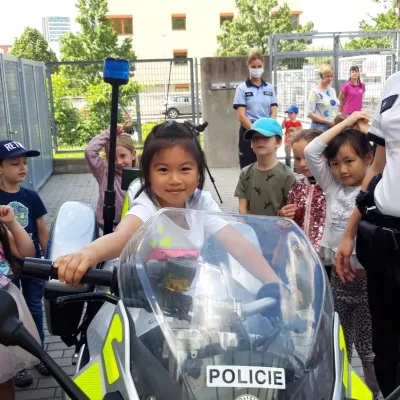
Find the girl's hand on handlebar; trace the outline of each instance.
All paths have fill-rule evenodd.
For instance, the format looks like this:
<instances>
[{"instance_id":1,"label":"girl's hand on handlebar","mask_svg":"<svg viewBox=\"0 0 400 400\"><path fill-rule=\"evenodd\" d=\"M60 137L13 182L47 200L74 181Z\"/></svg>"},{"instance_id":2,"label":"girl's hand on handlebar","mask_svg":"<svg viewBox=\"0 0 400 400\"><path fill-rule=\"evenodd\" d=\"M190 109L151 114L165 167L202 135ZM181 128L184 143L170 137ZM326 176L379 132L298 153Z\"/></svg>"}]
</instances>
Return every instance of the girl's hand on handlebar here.
<instances>
[{"instance_id":1,"label":"girl's hand on handlebar","mask_svg":"<svg viewBox=\"0 0 400 400\"><path fill-rule=\"evenodd\" d=\"M76 286L78 284L89 268L93 268L96 264L94 257L91 256L89 252L83 249L78 252L65 255L57 258L54 262L54 267L58 269L58 277L59 281L64 282L64 281L68 284Z\"/></svg>"}]
</instances>

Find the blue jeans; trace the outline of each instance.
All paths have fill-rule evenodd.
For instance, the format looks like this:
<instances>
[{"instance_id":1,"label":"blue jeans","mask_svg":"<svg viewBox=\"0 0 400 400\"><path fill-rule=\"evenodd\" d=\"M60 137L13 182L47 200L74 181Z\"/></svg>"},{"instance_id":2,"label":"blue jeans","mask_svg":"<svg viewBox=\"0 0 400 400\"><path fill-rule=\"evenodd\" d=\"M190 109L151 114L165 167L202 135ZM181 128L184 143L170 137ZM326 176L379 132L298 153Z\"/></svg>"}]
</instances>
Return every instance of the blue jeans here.
<instances>
[{"instance_id":1,"label":"blue jeans","mask_svg":"<svg viewBox=\"0 0 400 400\"><path fill-rule=\"evenodd\" d=\"M330 126L325 124L319 123L312 121L310 128L313 129L318 129L323 131L324 132L330 129Z\"/></svg>"},{"instance_id":2,"label":"blue jeans","mask_svg":"<svg viewBox=\"0 0 400 400\"><path fill-rule=\"evenodd\" d=\"M14 281L13 283L20 288L22 287L22 292L24 296L25 300L30 311L37 328L41 341L42 347L44 347L44 328L43 309L42 302L44 291L44 281L35 279L24 278Z\"/></svg>"}]
</instances>

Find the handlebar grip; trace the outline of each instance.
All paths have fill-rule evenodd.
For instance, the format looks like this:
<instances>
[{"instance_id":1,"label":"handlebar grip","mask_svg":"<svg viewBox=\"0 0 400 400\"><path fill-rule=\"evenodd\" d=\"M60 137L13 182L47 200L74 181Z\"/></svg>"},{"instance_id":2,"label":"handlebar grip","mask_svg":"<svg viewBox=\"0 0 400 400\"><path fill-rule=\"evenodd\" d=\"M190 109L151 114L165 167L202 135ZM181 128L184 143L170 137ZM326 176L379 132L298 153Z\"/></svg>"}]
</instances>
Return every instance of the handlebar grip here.
<instances>
[{"instance_id":1,"label":"handlebar grip","mask_svg":"<svg viewBox=\"0 0 400 400\"><path fill-rule=\"evenodd\" d=\"M21 275L24 277L43 280L58 279L58 270L54 268L51 260L32 258L25 258L23 266L21 270ZM89 269L81 279L80 283L87 284L110 287L113 285L113 281L114 273L111 271L105 271L97 269Z\"/></svg>"}]
</instances>

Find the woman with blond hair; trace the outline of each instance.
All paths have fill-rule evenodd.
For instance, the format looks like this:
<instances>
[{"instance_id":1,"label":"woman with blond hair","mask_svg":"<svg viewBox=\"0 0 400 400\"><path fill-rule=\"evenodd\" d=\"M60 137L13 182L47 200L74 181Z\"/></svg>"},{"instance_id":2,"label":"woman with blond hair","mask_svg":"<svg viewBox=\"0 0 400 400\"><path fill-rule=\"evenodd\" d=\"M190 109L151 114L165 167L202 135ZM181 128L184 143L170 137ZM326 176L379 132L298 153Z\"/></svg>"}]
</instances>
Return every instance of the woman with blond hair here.
<instances>
[{"instance_id":1,"label":"woman with blond hair","mask_svg":"<svg viewBox=\"0 0 400 400\"><path fill-rule=\"evenodd\" d=\"M311 128L314 129L319 129L323 131L326 131L334 125L334 120L338 114L338 101L335 89L331 87L331 85L334 75L334 67L330 64L321 64L319 68L320 83L311 90L308 97L308 118L312 119Z\"/></svg>"}]
</instances>

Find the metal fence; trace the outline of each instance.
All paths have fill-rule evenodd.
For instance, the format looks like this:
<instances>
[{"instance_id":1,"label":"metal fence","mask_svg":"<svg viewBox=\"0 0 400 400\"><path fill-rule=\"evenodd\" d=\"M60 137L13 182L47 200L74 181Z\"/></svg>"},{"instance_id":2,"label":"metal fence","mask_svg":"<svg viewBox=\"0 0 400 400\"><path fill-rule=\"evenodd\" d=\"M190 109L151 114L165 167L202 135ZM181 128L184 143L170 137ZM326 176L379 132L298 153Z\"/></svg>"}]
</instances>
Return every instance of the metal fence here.
<instances>
[{"instance_id":1,"label":"metal fence","mask_svg":"<svg viewBox=\"0 0 400 400\"><path fill-rule=\"evenodd\" d=\"M41 151L41 156L28 159L29 174L27 180L23 183L25 187L36 190L41 187L50 176L53 170L51 137L49 125L48 104L46 88L45 69L44 63L28 60L7 55L0 54L0 140L16 140L28 148L35 149Z\"/></svg>"},{"instance_id":2,"label":"metal fence","mask_svg":"<svg viewBox=\"0 0 400 400\"><path fill-rule=\"evenodd\" d=\"M189 58L173 59L139 60L132 60L130 64L131 72L131 88L122 87L119 108L119 123L128 122L126 132L131 133L139 149L146 136L154 125L166 119L198 119L201 115L201 101L199 97L198 70L196 60ZM111 101L110 86L102 82L103 61L78 61L76 62L67 62L47 63L47 79L50 96L51 127L53 134L54 148L56 153L82 152L90 139L109 126L109 113Z\"/></svg>"},{"instance_id":3,"label":"metal fence","mask_svg":"<svg viewBox=\"0 0 400 400\"><path fill-rule=\"evenodd\" d=\"M334 66L335 72L334 80L332 85L339 95L341 87L349 78L349 71L351 66L355 65L359 67L361 80L365 83L366 89L363 101L363 107L370 115L374 114L376 107L379 103L386 79L393 73L399 69L400 39L400 31L358 31L356 32L326 33L313 33L279 34L271 35L269 44L270 58L269 63L270 79L276 90L279 103L279 113L282 117L284 112L291 104L297 105L299 109L298 118L307 123L307 100L310 90L319 83L319 77L318 68L321 63L330 63ZM375 48L363 48L372 45L367 41L372 41L376 44ZM291 48L300 48L295 51L284 51Z\"/></svg>"}]
</instances>

